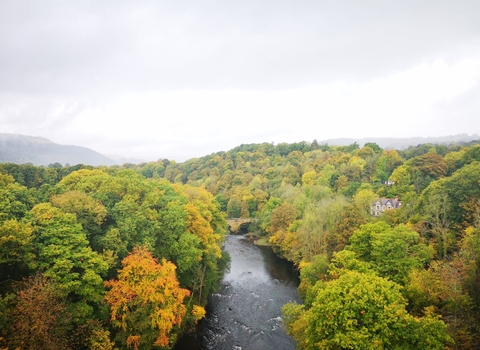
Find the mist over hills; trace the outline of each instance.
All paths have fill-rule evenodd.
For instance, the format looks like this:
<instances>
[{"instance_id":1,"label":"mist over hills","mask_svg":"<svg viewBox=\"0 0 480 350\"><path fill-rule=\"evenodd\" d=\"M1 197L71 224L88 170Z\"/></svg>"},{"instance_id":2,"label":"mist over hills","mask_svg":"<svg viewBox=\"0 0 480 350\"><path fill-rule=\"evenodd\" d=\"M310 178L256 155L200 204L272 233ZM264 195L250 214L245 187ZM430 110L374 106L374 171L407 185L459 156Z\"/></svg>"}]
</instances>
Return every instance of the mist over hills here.
<instances>
[{"instance_id":1,"label":"mist over hills","mask_svg":"<svg viewBox=\"0 0 480 350\"><path fill-rule=\"evenodd\" d=\"M67 164L73 165L82 164L95 166L104 165L109 166L117 163L113 160L97 152L85 147L70 145L63 145L57 144L45 138L13 134L0 133L0 162L5 163L9 162L19 164L31 163L34 165L40 165L47 166L54 163Z\"/></svg>"},{"instance_id":2,"label":"mist over hills","mask_svg":"<svg viewBox=\"0 0 480 350\"><path fill-rule=\"evenodd\" d=\"M121 155L113 154L105 154L105 156L106 156L115 162L116 164L121 165L128 163L133 164L139 164L143 163L148 162L147 160L138 158L126 157Z\"/></svg>"},{"instance_id":3,"label":"mist over hills","mask_svg":"<svg viewBox=\"0 0 480 350\"><path fill-rule=\"evenodd\" d=\"M411 146L416 146L422 144L441 144L464 143L480 139L480 136L476 134L469 135L465 133L461 134L437 137L421 137L399 138L377 137L353 138L338 138L325 140L318 142L321 144L326 144L334 146L344 146L356 143L361 147L368 142L372 142L377 144L384 149L396 149L400 150L405 149Z\"/></svg>"}]
</instances>

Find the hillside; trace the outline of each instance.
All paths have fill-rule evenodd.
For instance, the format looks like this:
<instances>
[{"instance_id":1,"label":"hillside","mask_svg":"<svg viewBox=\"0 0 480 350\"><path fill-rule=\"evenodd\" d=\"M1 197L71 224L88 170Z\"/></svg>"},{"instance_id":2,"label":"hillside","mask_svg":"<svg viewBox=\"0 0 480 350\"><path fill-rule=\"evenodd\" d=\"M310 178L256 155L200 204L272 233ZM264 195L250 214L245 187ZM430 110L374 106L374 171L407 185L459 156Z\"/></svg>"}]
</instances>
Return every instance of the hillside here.
<instances>
[{"instance_id":1,"label":"hillside","mask_svg":"<svg viewBox=\"0 0 480 350\"><path fill-rule=\"evenodd\" d=\"M4 163L9 162L19 164L31 163L35 165L42 165L47 166L54 163L59 163L63 165L68 164L72 165L81 164L91 165L95 166L104 165L110 166L116 164L113 160L99 153L88 148L70 145L60 145L42 137L36 137L21 135L0 133L0 162Z\"/></svg>"}]
</instances>

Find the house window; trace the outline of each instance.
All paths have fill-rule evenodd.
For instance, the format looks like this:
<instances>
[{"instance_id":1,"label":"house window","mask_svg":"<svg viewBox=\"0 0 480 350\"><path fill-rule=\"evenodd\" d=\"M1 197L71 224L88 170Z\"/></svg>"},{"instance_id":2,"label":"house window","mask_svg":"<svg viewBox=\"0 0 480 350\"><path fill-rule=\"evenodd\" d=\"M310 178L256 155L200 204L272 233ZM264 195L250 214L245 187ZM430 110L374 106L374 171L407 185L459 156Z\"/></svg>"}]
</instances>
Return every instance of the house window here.
<instances>
[{"instance_id":1,"label":"house window","mask_svg":"<svg viewBox=\"0 0 480 350\"><path fill-rule=\"evenodd\" d=\"M377 210L380 210L380 204L377 204L376 207Z\"/></svg>"}]
</instances>

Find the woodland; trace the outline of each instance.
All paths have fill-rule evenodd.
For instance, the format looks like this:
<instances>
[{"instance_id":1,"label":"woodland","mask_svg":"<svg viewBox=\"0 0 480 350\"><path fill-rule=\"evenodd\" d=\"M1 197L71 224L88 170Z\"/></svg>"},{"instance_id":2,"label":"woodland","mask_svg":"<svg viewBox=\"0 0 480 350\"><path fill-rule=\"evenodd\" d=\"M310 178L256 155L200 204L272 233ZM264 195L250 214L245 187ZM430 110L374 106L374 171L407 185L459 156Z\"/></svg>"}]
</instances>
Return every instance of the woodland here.
<instances>
[{"instance_id":1,"label":"woodland","mask_svg":"<svg viewBox=\"0 0 480 350\"><path fill-rule=\"evenodd\" d=\"M476 142L449 145L423 144L403 150L384 150L374 143L338 147L314 142L242 145L233 149L180 163L162 158L155 162L105 167L51 165L47 167L6 163L0 165L0 349L132 349L171 348L180 334L189 330L204 316L207 297L216 288L229 259L220 250L227 230L226 218L254 218L249 230L258 244L271 245L277 254L293 262L299 271L301 281L299 289L304 304L286 304L282 309L284 326L295 340L298 349L477 349L480 342L480 145ZM372 202L377 198L396 198L402 202L401 207L374 217L371 213Z\"/></svg>"}]
</instances>

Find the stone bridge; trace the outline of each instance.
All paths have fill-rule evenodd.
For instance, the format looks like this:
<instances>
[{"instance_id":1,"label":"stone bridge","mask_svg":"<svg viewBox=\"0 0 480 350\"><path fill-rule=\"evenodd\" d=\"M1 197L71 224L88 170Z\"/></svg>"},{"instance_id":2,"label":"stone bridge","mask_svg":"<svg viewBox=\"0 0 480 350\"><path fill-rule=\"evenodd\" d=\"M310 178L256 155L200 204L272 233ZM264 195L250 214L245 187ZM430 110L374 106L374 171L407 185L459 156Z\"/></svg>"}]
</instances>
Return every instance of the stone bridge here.
<instances>
[{"instance_id":1,"label":"stone bridge","mask_svg":"<svg viewBox=\"0 0 480 350\"><path fill-rule=\"evenodd\" d=\"M248 227L251 222L255 222L259 220L258 219L252 218L228 218L226 219L228 226L229 230L231 234L243 234L248 232Z\"/></svg>"}]
</instances>

